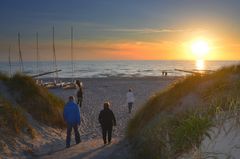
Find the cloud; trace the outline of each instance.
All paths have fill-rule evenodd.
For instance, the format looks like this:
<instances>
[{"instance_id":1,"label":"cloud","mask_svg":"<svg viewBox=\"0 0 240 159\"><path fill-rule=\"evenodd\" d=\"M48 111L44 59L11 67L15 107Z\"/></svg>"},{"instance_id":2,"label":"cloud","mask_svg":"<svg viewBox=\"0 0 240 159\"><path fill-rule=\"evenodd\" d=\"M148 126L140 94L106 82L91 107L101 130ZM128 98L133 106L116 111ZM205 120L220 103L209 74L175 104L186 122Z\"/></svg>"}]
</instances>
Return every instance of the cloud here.
<instances>
[{"instance_id":1,"label":"cloud","mask_svg":"<svg viewBox=\"0 0 240 159\"><path fill-rule=\"evenodd\" d=\"M180 29L155 29L149 28L137 29L121 28L117 28L115 29L104 29L104 31L115 32L131 32L146 33L173 33L180 32L184 32L184 30Z\"/></svg>"}]
</instances>

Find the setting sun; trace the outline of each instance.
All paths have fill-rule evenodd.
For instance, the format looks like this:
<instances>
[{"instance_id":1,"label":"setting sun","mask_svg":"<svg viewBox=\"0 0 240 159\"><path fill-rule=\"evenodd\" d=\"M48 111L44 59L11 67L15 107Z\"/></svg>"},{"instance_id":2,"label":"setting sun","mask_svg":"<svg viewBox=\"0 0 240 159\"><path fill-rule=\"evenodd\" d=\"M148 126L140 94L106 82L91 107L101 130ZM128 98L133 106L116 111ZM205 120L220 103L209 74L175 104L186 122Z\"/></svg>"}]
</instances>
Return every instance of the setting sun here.
<instances>
[{"instance_id":1,"label":"setting sun","mask_svg":"<svg viewBox=\"0 0 240 159\"><path fill-rule=\"evenodd\" d=\"M198 41L194 41L191 46L192 53L195 54L196 57L199 58L204 58L204 57L209 51L209 47L208 43L204 40L196 40Z\"/></svg>"}]
</instances>

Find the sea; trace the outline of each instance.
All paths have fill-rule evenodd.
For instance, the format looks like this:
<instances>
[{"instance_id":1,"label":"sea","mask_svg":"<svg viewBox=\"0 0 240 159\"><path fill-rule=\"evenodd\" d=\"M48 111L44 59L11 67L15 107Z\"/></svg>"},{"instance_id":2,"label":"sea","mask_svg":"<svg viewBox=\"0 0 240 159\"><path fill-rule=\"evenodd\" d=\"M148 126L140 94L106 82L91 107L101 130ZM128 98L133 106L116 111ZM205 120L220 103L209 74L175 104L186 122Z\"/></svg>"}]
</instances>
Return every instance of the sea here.
<instances>
[{"instance_id":1,"label":"sea","mask_svg":"<svg viewBox=\"0 0 240 159\"><path fill-rule=\"evenodd\" d=\"M214 71L220 69L220 68L238 64L240 64L240 61L208 61L200 60L192 61L170 60L157 60L155 61L73 61L75 62L67 61L57 61L57 67L54 66L52 61L43 61L39 62L37 67L37 62L32 61L28 61L23 63L24 73L28 75L34 75L50 71L57 69L61 69L62 71L58 73L58 78L99 78L122 77L154 77L163 76L162 72L166 71L168 76L185 76L190 74L182 71L176 71L176 69L189 71L204 70L209 70ZM18 62L11 62L11 70L8 62L0 62L0 71L7 74L11 75L15 73L20 71L20 66ZM50 78L54 76L53 74L48 74L44 76L41 76L41 78Z\"/></svg>"}]
</instances>

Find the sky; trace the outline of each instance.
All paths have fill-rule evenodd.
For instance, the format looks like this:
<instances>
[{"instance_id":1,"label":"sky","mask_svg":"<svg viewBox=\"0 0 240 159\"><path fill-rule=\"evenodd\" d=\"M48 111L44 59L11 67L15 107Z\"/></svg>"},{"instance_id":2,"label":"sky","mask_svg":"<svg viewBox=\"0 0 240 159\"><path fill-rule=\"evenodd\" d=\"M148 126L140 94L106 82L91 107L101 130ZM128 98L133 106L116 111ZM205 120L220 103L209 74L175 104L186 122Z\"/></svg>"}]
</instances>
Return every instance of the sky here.
<instances>
[{"instance_id":1,"label":"sky","mask_svg":"<svg viewBox=\"0 0 240 159\"><path fill-rule=\"evenodd\" d=\"M17 35L19 31L21 35L21 50L24 61L36 60L36 31L39 35L39 52L40 60L52 60L53 56L52 45L52 29L53 25L55 29L55 43L57 60L70 60L70 33L71 25L74 29L74 59L77 60L193 60L197 58L191 51L192 44L198 39L202 39L209 44L209 52L203 58L207 60L240 60L240 0L120 0L26 0L0 0L0 61L7 61L8 57L9 47L12 60L18 60L18 46Z\"/></svg>"}]
</instances>

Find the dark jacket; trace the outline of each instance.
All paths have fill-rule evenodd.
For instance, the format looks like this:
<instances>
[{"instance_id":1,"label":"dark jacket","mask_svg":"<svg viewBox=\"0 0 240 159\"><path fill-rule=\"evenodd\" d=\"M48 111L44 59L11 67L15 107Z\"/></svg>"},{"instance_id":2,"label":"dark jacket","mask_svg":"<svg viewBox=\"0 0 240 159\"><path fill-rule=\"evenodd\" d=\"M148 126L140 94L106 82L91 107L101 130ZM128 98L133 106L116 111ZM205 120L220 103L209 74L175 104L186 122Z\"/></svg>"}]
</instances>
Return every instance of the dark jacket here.
<instances>
[{"instance_id":1,"label":"dark jacket","mask_svg":"<svg viewBox=\"0 0 240 159\"><path fill-rule=\"evenodd\" d=\"M116 120L114 115L112 111L113 110L108 109L110 108L106 108L104 109L100 112L98 120L102 127L112 127L114 125L115 127L116 123Z\"/></svg>"},{"instance_id":2,"label":"dark jacket","mask_svg":"<svg viewBox=\"0 0 240 159\"><path fill-rule=\"evenodd\" d=\"M64 119L67 123L68 124L76 124L80 125L80 111L78 106L72 101L69 102L65 105L63 115Z\"/></svg>"}]
</instances>

